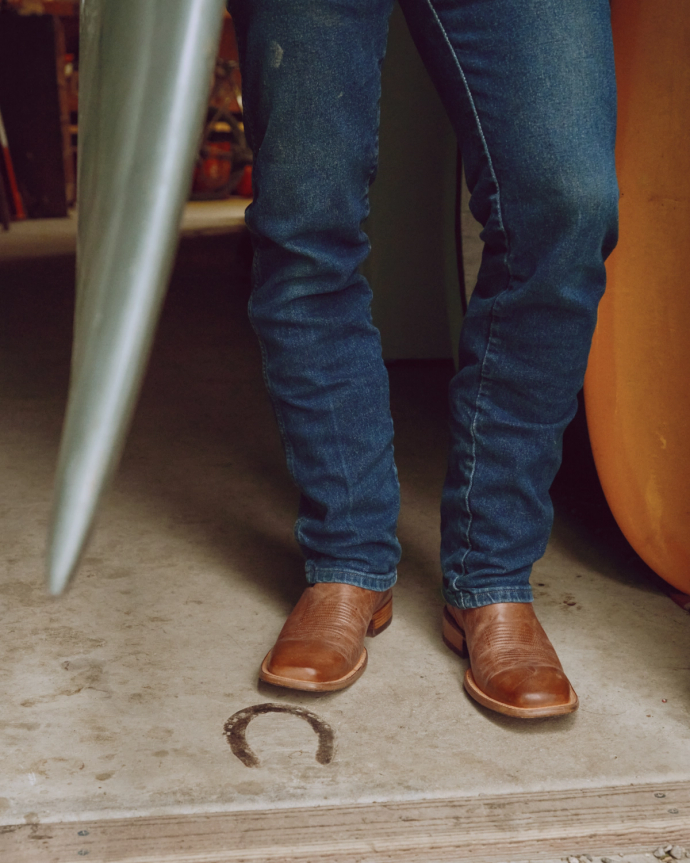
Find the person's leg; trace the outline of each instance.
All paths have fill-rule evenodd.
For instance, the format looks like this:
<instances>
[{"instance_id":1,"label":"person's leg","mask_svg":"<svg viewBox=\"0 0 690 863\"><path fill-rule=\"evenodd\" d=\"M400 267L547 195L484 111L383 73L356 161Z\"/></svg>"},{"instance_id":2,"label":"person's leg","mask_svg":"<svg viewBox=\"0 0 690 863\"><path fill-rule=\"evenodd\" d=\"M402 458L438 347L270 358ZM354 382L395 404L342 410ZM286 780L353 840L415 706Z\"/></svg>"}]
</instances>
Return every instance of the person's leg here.
<instances>
[{"instance_id":1,"label":"person's leg","mask_svg":"<svg viewBox=\"0 0 690 863\"><path fill-rule=\"evenodd\" d=\"M510 626L511 615L521 617L508 641L513 656L531 657L523 641L545 644L536 621L525 631L523 617L532 610L515 607L532 601L529 579L532 563L543 554L553 520L549 488L560 462L562 435L576 408L576 394L582 385L598 304L605 285L604 260L615 244L617 225L617 188L614 163L615 85L608 0L400 0L414 36L457 130L471 194L471 210L484 226L485 255L461 334L460 368L451 385L452 442L442 506L442 558L445 596L451 617L461 625L497 642L500 627ZM546 701L570 697L562 679ZM480 621L493 619L488 631Z\"/></svg>"},{"instance_id":2,"label":"person's leg","mask_svg":"<svg viewBox=\"0 0 690 863\"><path fill-rule=\"evenodd\" d=\"M382 361L380 339L370 316L371 291L358 269L370 247L361 225L368 213L368 192L377 164L380 73L392 0L235 0L230 4L241 53L245 122L254 157L254 201L246 213L255 248L250 315L262 347L265 374L292 475L302 494L295 534L306 558L308 589L261 672L265 679L306 688L331 688L334 681L352 682L355 665L361 670L366 655L360 643L371 620L391 605L388 592L394 583L400 551L396 536L399 493L393 454L387 373ZM362 637L342 629L355 618ZM333 647L332 627L349 649ZM328 632L312 626L318 617Z\"/></svg>"}]
</instances>

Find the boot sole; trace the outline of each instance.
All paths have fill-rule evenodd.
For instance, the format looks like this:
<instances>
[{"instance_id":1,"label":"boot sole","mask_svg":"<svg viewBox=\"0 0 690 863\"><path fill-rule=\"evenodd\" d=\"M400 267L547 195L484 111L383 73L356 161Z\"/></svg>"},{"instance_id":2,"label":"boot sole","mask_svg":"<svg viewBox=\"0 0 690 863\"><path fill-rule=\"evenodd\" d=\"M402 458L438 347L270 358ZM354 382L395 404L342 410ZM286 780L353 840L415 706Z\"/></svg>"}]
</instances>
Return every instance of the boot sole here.
<instances>
[{"instance_id":1,"label":"boot sole","mask_svg":"<svg viewBox=\"0 0 690 863\"><path fill-rule=\"evenodd\" d=\"M318 692L326 692L342 690L348 687L361 677L367 667L368 653L364 647L362 653L357 663L347 675L335 680L315 682L301 679L285 677L271 673L268 668L272 655L272 650L267 654L262 663L259 676L261 680L270 684L301 691ZM375 637L388 628L392 621L392 598L373 615L366 633L366 637Z\"/></svg>"},{"instance_id":2,"label":"boot sole","mask_svg":"<svg viewBox=\"0 0 690 863\"><path fill-rule=\"evenodd\" d=\"M532 719L552 717L570 714L579 707L579 699L571 685L569 701L563 704L532 708L522 708L495 700L482 691L478 686L473 676L471 668L467 668L464 678L464 687L468 694L481 705L496 712L513 717L527 719ZM445 607L444 609L442 634L444 643L455 653L463 658L469 658L464 632Z\"/></svg>"}]
</instances>

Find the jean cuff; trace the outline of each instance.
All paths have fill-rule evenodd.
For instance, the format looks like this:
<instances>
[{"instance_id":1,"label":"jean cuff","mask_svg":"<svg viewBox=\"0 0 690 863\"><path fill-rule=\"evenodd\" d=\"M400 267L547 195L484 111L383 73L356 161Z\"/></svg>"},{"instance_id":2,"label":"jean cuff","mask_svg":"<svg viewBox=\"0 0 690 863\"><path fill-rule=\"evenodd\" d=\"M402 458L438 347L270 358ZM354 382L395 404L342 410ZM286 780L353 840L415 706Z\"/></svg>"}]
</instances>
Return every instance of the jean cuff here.
<instances>
[{"instance_id":1,"label":"jean cuff","mask_svg":"<svg viewBox=\"0 0 690 863\"><path fill-rule=\"evenodd\" d=\"M509 602L516 603L533 602L533 597L531 587L499 587L494 589L477 591L470 588L457 588L452 590L444 586L443 591L444 598L449 605L462 609L478 608L492 604Z\"/></svg>"},{"instance_id":2,"label":"jean cuff","mask_svg":"<svg viewBox=\"0 0 690 863\"><path fill-rule=\"evenodd\" d=\"M397 574L395 570L388 574L366 573L345 568L327 568L318 566L308 561L306 568L306 575L308 584L321 583L340 583L380 592L387 590L393 587L397 579Z\"/></svg>"}]
</instances>

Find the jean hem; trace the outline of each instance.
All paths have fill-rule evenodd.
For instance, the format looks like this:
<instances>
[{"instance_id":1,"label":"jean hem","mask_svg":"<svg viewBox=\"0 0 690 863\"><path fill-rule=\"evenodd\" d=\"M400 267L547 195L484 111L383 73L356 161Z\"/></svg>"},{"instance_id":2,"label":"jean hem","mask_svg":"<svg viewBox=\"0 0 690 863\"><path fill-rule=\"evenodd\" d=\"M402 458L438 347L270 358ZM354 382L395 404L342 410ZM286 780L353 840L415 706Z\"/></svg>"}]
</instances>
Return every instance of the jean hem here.
<instances>
[{"instance_id":1,"label":"jean hem","mask_svg":"<svg viewBox=\"0 0 690 863\"><path fill-rule=\"evenodd\" d=\"M341 583L379 592L385 591L393 587L397 580L397 571L388 574L378 574L364 573L352 570L338 568L326 569L307 564L307 580L308 584L323 583Z\"/></svg>"},{"instance_id":2,"label":"jean hem","mask_svg":"<svg viewBox=\"0 0 690 863\"><path fill-rule=\"evenodd\" d=\"M444 598L449 605L462 609L472 609L498 603L524 603L533 601L532 589L528 586L517 588L498 588L490 590L476 591L468 589L451 590L444 588L443 593Z\"/></svg>"}]
</instances>

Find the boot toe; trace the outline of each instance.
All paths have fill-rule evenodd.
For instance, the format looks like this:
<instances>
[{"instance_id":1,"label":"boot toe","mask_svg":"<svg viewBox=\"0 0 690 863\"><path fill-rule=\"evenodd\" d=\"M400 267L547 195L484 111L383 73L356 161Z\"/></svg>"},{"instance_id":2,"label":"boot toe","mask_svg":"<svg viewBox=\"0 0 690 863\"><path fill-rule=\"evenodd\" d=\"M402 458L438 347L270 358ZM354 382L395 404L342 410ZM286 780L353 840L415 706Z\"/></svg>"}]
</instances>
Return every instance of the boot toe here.
<instances>
[{"instance_id":1,"label":"boot toe","mask_svg":"<svg viewBox=\"0 0 690 863\"><path fill-rule=\"evenodd\" d=\"M281 645L279 649L274 648L266 665L268 671L276 677L316 684L337 680L345 676L350 669L343 656L336 651L325 650L322 645L317 649L311 649L305 644L300 644L297 649L291 649L287 646Z\"/></svg>"},{"instance_id":2,"label":"boot toe","mask_svg":"<svg viewBox=\"0 0 690 863\"><path fill-rule=\"evenodd\" d=\"M568 704L571 698L571 686L563 671L557 668L542 668L522 668L518 674L513 670L497 676L491 683L489 694L498 701L523 709L534 709L556 707Z\"/></svg>"}]
</instances>

